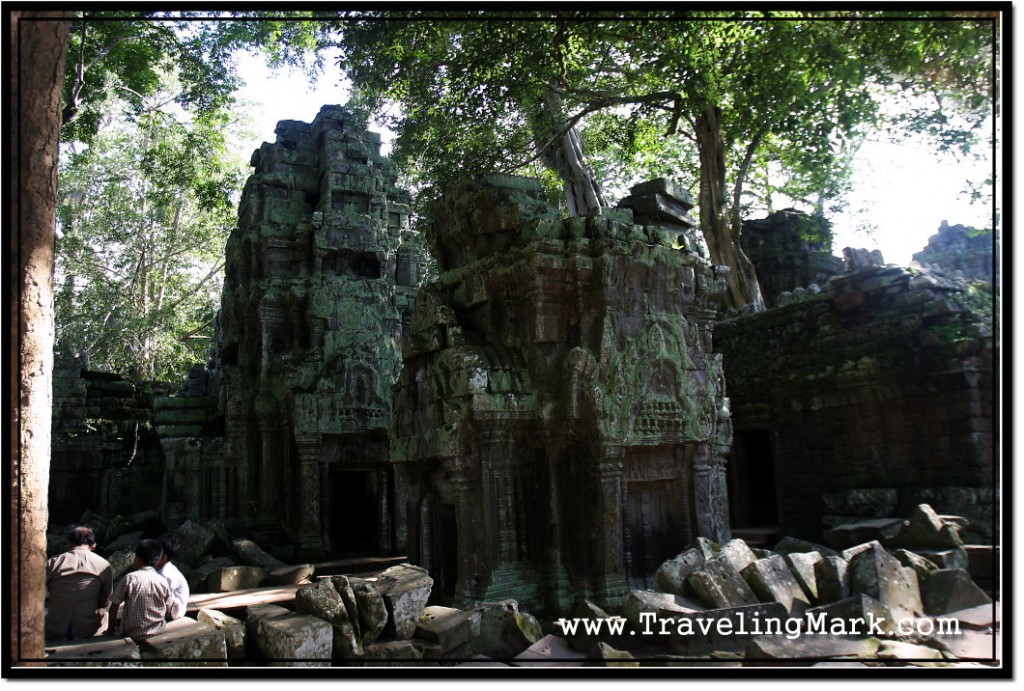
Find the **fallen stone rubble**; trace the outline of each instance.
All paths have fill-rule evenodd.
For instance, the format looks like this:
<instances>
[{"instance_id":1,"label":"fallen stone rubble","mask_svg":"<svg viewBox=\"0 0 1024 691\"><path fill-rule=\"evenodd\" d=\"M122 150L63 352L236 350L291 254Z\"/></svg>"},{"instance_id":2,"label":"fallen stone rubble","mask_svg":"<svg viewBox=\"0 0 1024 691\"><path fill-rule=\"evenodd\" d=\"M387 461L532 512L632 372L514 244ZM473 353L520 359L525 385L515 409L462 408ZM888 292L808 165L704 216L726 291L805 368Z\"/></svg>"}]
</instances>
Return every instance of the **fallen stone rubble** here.
<instances>
[{"instance_id":1,"label":"fallen stone rubble","mask_svg":"<svg viewBox=\"0 0 1024 691\"><path fill-rule=\"evenodd\" d=\"M658 590L629 591L619 611L611 613L582 599L568 616L544 623L518 608L517 601L483 602L461 609L430 604L433 580L424 568L406 563L359 575L320 574L316 564L287 564L248 540L231 539L221 527L185 521L171 532L182 546L180 565L202 603L205 593L230 592L266 585L278 587L245 591L248 604L220 611L193 604L187 618L169 623L164 633L137 645L129 639L110 636L47 646L48 664L71 666L409 666L741 666L783 660L790 664L834 664L943 666L992 663L999 630L998 605L973 581L968 560L944 552L967 553L958 539L962 518L939 516L922 504L907 521L887 524L868 541L849 545L851 535L863 536L864 526L825 535L832 547L784 537L772 550L752 549L740 538L718 545L702 537L662 564L653 578ZM118 579L127 571L123 535L135 536L127 520L120 535L108 536L107 543L121 548L109 556ZM260 592L275 592L273 603L260 600Z\"/></svg>"}]
</instances>

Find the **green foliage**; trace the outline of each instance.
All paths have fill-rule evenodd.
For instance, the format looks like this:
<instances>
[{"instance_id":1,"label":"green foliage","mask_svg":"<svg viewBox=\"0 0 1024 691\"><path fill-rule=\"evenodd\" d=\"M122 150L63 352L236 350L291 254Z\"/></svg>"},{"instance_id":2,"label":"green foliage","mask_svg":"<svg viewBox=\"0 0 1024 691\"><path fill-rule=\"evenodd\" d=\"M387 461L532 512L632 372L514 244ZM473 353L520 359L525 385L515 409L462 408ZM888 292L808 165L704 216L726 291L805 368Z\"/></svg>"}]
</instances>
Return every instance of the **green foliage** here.
<instances>
[{"instance_id":1,"label":"green foliage","mask_svg":"<svg viewBox=\"0 0 1024 691\"><path fill-rule=\"evenodd\" d=\"M756 278L736 244L743 210L752 202L745 189L753 171L780 168L786 175L774 188L769 177L753 196L769 202L776 191L811 206L820 215L837 209L848 186L851 162L865 133L883 128L931 134L939 147L970 151L977 142L994 99L992 18L927 12L899 20L887 12L596 11L558 10L502 12L408 11L355 15L338 26L343 36L340 63L353 82L359 105L369 113L385 113L387 123L399 133L395 153L400 165L418 167L421 179L442 188L458 176L476 172L517 172L539 158L570 182L542 148L574 125L583 133L590 165L620 195L635 179L669 174L685 183L699 178L701 224L716 263L730 265L730 301L757 301ZM894 112L883 112L879 104L902 93L915 98Z\"/></svg>"},{"instance_id":2,"label":"green foliage","mask_svg":"<svg viewBox=\"0 0 1024 691\"><path fill-rule=\"evenodd\" d=\"M343 32L340 62L356 89L349 105L369 114L378 113L384 123L400 134L391 157L401 166L418 169L420 177L441 188L468 173L498 170L510 171L526 161L533 140L528 117L540 105L544 83L531 77L545 62L546 45L538 40L537 31L552 33L553 25L460 21L380 21L372 19L351 19L340 26ZM389 15L416 18L424 13L402 12Z\"/></svg>"},{"instance_id":3,"label":"green foliage","mask_svg":"<svg viewBox=\"0 0 1024 691\"><path fill-rule=\"evenodd\" d=\"M194 119L152 108L133 119L118 118L98 129L86 148L66 147L59 171L56 322L58 353L88 353L91 368L151 379L181 379L189 365L207 359L222 276L224 245L236 214L232 198L243 181L244 163L227 152L225 132L236 120L216 111ZM154 100L167 103L169 94L158 92Z\"/></svg>"},{"instance_id":4,"label":"green foliage","mask_svg":"<svg viewBox=\"0 0 1024 691\"><path fill-rule=\"evenodd\" d=\"M89 142L110 115L110 94L114 91L127 112L137 116L144 111L144 101L160 90L162 74L174 70L181 83L173 98L178 105L203 117L231 107L239 82L234 70L236 53L246 50L260 50L272 65L281 64L302 65L313 78L323 63L321 49L332 44L327 25L314 21L296 21L313 17L312 12L236 12L222 20L210 20L210 12L130 12L121 11L81 11L72 21L66 65L62 140Z\"/></svg>"}]
</instances>

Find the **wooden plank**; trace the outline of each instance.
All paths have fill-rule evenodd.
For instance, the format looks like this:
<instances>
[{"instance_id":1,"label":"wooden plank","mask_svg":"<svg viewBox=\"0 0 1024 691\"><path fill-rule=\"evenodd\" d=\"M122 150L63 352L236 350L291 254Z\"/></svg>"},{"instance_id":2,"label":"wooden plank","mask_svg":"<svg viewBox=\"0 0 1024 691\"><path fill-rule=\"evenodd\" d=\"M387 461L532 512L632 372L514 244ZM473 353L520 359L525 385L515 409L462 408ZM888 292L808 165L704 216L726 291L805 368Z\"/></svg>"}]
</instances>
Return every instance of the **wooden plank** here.
<instances>
[{"instance_id":1,"label":"wooden plank","mask_svg":"<svg viewBox=\"0 0 1024 691\"><path fill-rule=\"evenodd\" d=\"M346 575L356 572L366 572L378 569L381 570L408 561L408 556L393 556L389 557L359 557L339 559L315 564L315 575Z\"/></svg>"},{"instance_id":2,"label":"wooden plank","mask_svg":"<svg viewBox=\"0 0 1024 691\"><path fill-rule=\"evenodd\" d=\"M217 593L192 594L187 607L187 612L195 612L201 609L227 609L240 608L258 604L272 604L294 600L296 592L304 583L250 589ZM408 560L408 556L395 556L393 557L364 557L341 559L315 564L315 577L320 577L343 574L351 574L357 570L363 573L371 573Z\"/></svg>"},{"instance_id":3,"label":"wooden plank","mask_svg":"<svg viewBox=\"0 0 1024 691\"><path fill-rule=\"evenodd\" d=\"M258 604L271 604L290 601L294 599L296 591L305 584L293 584L287 585L214 593L193 594L190 598L187 609L190 613L203 609L213 609L220 610L245 607Z\"/></svg>"}]
</instances>

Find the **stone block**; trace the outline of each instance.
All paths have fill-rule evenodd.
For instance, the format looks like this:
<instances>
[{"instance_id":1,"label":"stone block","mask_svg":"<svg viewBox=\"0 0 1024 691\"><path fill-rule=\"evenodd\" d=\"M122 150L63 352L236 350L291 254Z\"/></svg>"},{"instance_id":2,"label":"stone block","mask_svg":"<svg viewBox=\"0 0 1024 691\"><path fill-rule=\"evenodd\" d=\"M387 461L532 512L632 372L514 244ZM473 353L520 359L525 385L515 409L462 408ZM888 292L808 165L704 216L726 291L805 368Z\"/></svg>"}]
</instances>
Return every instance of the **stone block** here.
<instances>
[{"instance_id":1,"label":"stone block","mask_svg":"<svg viewBox=\"0 0 1024 691\"><path fill-rule=\"evenodd\" d=\"M643 182L633 186L630 190L630 195L635 195L660 194L676 200L682 204L686 210L692 209L695 205L691 196L687 190L679 186L674 180L667 178L658 178L652 180Z\"/></svg>"},{"instance_id":2,"label":"stone block","mask_svg":"<svg viewBox=\"0 0 1024 691\"><path fill-rule=\"evenodd\" d=\"M941 517L927 504L918 504L901 530L896 534L883 541L888 547L925 548L943 549L962 545L963 541L960 535L961 522L945 520Z\"/></svg>"},{"instance_id":3,"label":"stone block","mask_svg":"<svg viewBox=\"0 0 1024 691\"><path fill-rule=\"evenodd\" d=\"M519 610L517 601L511 599L497 602L484 602L476 606L475 610L480 613L480 633L476 643L476 652L495 659L509 659L522 652L541 639L543 635L539 622L530 614ZM588 609L587 617L591 615Z\"/></svg>"},{"instance_id":4,"label":"stone block","mask_svg":"<svg viewBox=\"0 0 1024 691\"><path fill-rule=\"evenodd\" d=\"M262 568L269 572L282 567L287 566L283 561L272 556L259 547L255 542L245 539L237 539L232 541L232 548L235 555L241 563Z\"/></svg>"},{"instance_id":5,"label":"stone block","mask_svg":"<svg viewBox=\"0 0 1024 691\"><path fill-rule=\"evenodd\" d=\"M998 554L998 548L991 545L965 545L964 548L968 556L968 565L967 570L975 580L984 579L992 579L996 570Z\"/></svg>"},{"instance_id":6,"label":"stone block","mask_svg":"<svg viewBox=\"0 0 1024 691\"><path fill-rule=\"evenodd\" d=\"M876 657L881 660L889 659L902 660L927 660L944 661L945 659L941 651L931 647L895 640L882 640Z\"/></svg>"},{"instance_id":7,"label":"stone block","mask_svg":"<svg viewBox=\"0 0 1024 691\"><path fill-rule=\"evenodd\" d=\"M259 587L266 578L266 571L262 568L251 566L229 566L212 571L207 578L207 585L209 592L225 592L255 588Z\"/></svg>"},{"instance_id":8,"label":"stone block","mask_svg":"<svg viewBox=\"0 0 1024 691\"><path fill-rule=\"evenodd\" d=\"M721 546L721 548L717 558L726 561L735 570L740 573L751 564L758 560L757 558L745 541L737 538L733 539Z\"/></svg>"},{"instance_id":9,"label":"stone block","mask_svg":"<svg viewBox=\"0 0 1024 691\"><path fill-rule=\"evenodd\" d=\"M214 542L211 549L219 553L221 551L230 551L232 546L232 541L226 527L222 521L218 520L212 520L204 523L203 526L208 530L214 534Z\"/></svg>"},{"instance_id":10,"label":"stone block","mask_svg":"<svg viewBox=\"0 0 1024 691\"><path fill-rule=\"evenodd\" d=\"M124 533L105 546L108 553L113 553L122 550L131 550L133 553L137 544L143 537L145 531L136 531L134 532Z\"/></svg>"},{"instance_id":11,"label":"stone block","mask_svg":"<svg viewBox=\"0 0 1024 691\"><path fill-rule=\"evenodd\" d=\"M340 595L330 580L324 579L298 589L295 596L295 613L315 616L329 623L333 627L332 640L332 659L339 660L360 657L363 653L363 648L351 622L356 614L348 612Z\"/></svg>"},{"instance_id":12,"label":"stone block","mask_svg":"<svg viewBox=\"0 0 1024 691\"><path fill-rule=\"evenodd\" d=\"M689 576L688 583L702 603L713 608L726 608L758 603L758 599L738 572L725 561L713 559Z\"/></svg>"},{"instance_id":13,"label":"stone block","mask_svg":"<svg viewBox=\"0 0 1024 691\"><path fill-rule=\"evenodd\" d=\"M840 557L836 556L826 556L815 564L815 575L818 591L818 603L827 603L844 599L850 595L848 572L848 562Z\"/></svg>"},{"instance_id":14,"label":"stone block","mask_svg":"<svg viewBox=\"0 0 1024 691\"><path fill-rule=\"evenodd\" d=\"M193 521L186 519L183 523L169 533L168 537L177 541L179 548L175 561L190 567L197 563L202 556L208 551L214 539L213 532Z\"/></svg>"},{"instance_id":15,"label":"stone block","mask_svg":"<svg viewBox=\"0 0 1024 691\"><path fill-rule=\"evenodd\" d=\"M815 569L816 564L822 560L823 556L820 552L794 552L783 555L785 562L810 603L818 604L818 590Z\"/></svg>"},{"instance_id":16,"label":"stone block","mask_svg":"<svg viewBox=\"0 0 1024 691\"><path fill-rule=\"evenodd\" d=\"M222 631L211 625L188 618L182 618L167 623L163 632L139 643L139 649L143 660L172 665L209 667L214 666L227 666L228 655L225 637Z\"/></svg>"},{"instance_id":17,"label":"stone block","mask_svg":"<svg viewBox=\"0 0 1024 691\"><path fill-rule=\"evenodd\" d=\"M640 615L645 612L668 616L675 614L689 614L706 610L705 606L681 596L658 592L633 590L626 596L623 606L623 615L633 626L639 626L642 620Z\"/></svg>"},{"instance_id":18,"label":"stone block","mask_svg":"<svg viewBox=\"0 0 1024 691\"><path fill-rule=\"evenodd\" d=\"M317 617L292 613L285 608L274 605L256 605L247 608L247 636L253 641L255 650L260 658L272 666L330 666L333 644L332 625Z\"/></svg>"},{"instance_id":19,"label":"stone block","mask_svg":"<svg viewBox=\"0 0 1024 691\"><path fill-rule=\"evenodd\" d=\"M386 627L389 619L386 603L375 585L370 582L356 582L351 586L357 608L361 638L364 645L377 640Z\"/></svg>"},{"instance_id":20,"label":"stone block","mask_svg":"<svg viewBox=\"0 0 1024 691\"><path fill-rule=\"evenodd\" d=\"M704 565L706 561L701 552L695 549L689 549L662 563L655 574L655 585L661 592L679 595L684 595L688 594L687 580L692 573Z\"/></svg>"},{"instance_id":21,"label":"stone block","mask_svg":"<svg viewBox=\"0 0 1024 691\"><path fill-rule=\"evenodd\" d=\"M866 594L880 601L891 609L894 615L901 618L924 613L921 595L916 575L912 569L905 568L880 545L874 545L870 548L856 555L849 563L848 571L851 594Z\"/></svg>"},{"instance_id":22,"label":"stone block","mask_svg":"<svg viewBox=\"0 0 1024 691\"><path fill-rule=\"evenodd\" d=\"M350 622L353 628L355 635L362 640L362 635L359 612L360 608L357 602L355 594L352 588L352 582L360 579L351 579L345 575L331 576L331 583L338 592L341 597L347 612L356 613L355 616L350 616Z\"/></svg>"},{"instance_id":23,"label":"stone block","mask_svg":"<svg viewBox=\"0 0 1024 691\"><path fill-rule=\"evenodd\" d=\"M804 613L808 628L812 628L817 633L834 631L838 634L871 635L891 634L896 631L897 622L890 608L872 597L861 594L821 606L809 609Z\"/></svg>"},{"instance_id":24,"label":"stone block","mask_svg":"<svg viewBox=\"0 0 1024 691\"><path fill-rule=\"evenodd\" d=\"M626 651L616 649L604 642L599 642L588 652L586 666L609 667L639 667L639 663L635 659L632 654Z\"/></svg>"},{"instance_id":25,"label":"stone block","mask_svg":"<svg viewBox=\"0 0 1024 691\"><path fill-rule=\"evenodd\" d=\"M903 523L900 519L892 518L881 518L843 524L825 531L823 537L829 546L839 549L846 548L875 540L885 541L896 535L902 529Z\"/></svg>"},{"instance_id":26,"label":"stone block","mask_svg":"<svg viewBox=\"0 0 1024 691\"><path fill-rule=\"evenodd\" d=\"M375 584L383 598L388 614L388 620L385 630L386 634L398 640L408 639L412 636L429 597L433 581L424 568L407 564L403 564L386 569L380 574Z\"/></svg>"},{"instance_id":27,"label":"stone block","mask_svg":"<svg viewBox=\"0 0 1024 691\"><path fill-rule=\"evenodd\" d=\"M379 640L365 647L364 658L366 666L398 666L417 665L422 658L422 652L409 640Z\"/></svg>"},{"instance_id":28,"label":"stone block","mask_svg":"<svg viewBox=\"0 0 1024 691\"><path fill-rule=\"evenodd\" d=\"M931 573L923 588L924 611L932 615L939 615L983 605L991 604L991 598L974 583L966 570L962 569L941 569Z\"/></svg>"},{"instance_id":29,"label":"stone block","mask_svg":"<svg viewBox=\"0 0 1024 691\"><path fill-rule=\"evenodd\" d=\"M967 570L969 566L969 558L966 550L960 546L955 548L940 550L936 550L914 549L915 553L925 558L933 563L940 569L962 569Z\"/></svg>"},{"instance_id":30,"label":"stone block","mask_svg":"<svg viewBox=\"0 0 1024 691\"><path fill-rule=\"evenodd\" d=\"M693 549L697 550L706 562L711 560L717 556L721 548L720 545L704 537L698 537L687 546L686 550Z\"/></svg>"},{"instance_id":31,"label":"stone block","mask_svg":"<svg viewBox=\"0 0 1024 691\"><path fill-rule=\"evenodd\" d=\"M999 614L997 604L991 603L980 605L966 609L949 612L944 616L957 620L963 629L980 630L988 630L996 628L999 622Z\"/></svg>"},{"instance_id":32,"label":"stone block","mask_svg":"<svg viewBox=\"0 0 1024 691\"><path fill-rule=\"evenodd\" d=\"M315 570L312 564L295 565L282 567L273 570L268 573L266 583L268 585L285 585L300 584L309 581Z\"/></svg>"},{"instance_id":33,"label":"stone block","mask_svg":"<svg viewBox=\"0 0 1024 691\"><path fill-rule=\"evenodd\" d=\"M880 643L877 639L834 636L804 636L788 639L784 636L766 636L751 640L746 650L746 660L815 660L841 658L850 659L869 659L876 656Z\"/></svg>"},{"instance_id":34,"label":"stone block","mask_svg":"<svg viewBox=\"0 0 1024 691\"><path fill-rule=\"evenodd\" d=\"M949 653L957 658L967 658L979 660L999 660L1000 651L999 644L1000 640L998 634L991 632L986 632L970 630L963 630L958 634L935 634L934 639L942 645Z\"/></svg>"},{"instance_id":35,"label":"stone block","mask_svg":"<svg viewBox=\"0 0 1024 691\"><path fill-rule=\"evenodd\" d=\"M787 554L816 552L824 556L839 556L839 552L827 546L793 537L789 536L785 536L776 543L773 549L775 553L786 555Z\"/></svg>"},{"instance_id":36,"label":"stone block","mask_svg":"<svg viewBox=\"0 0 1024 691\"><path fill-rule=\"evenodd\" d=\"M55 643L47 642L44 649L47 667L108 667L136 667L142 665L139 648L131 639L113 636L100 636L87 639Z\"/></svg>"},{"instance_id":37,"label":"stone block","mask_svg":"<svg viewBox=\"0 0 1024 691\"><path fill-rule=\"evenodd\" d=\"M776 555L769 558L752 562L742 571L741 575L762 602L778 602L784 606L789 614L798 617L811 605L782 556Z\"/></svg>"},{"instance_id":38,"label":"stone block","mask_svg":"<svg viewBox=\"0 0 1024 691\"><path fill-rule=\"evenodd\" d=\"M751 639L767 635L783 633L800 622L795 619L791 619L785 607L777 601L710 610L688 614L660 617L645 628L639 630L640 634L660 636L668 633L670 649L675 654L690 657L704 657L719 653L743 653Z\"/></svg>"},{"instance_id":39,"label":"stone block","mask_svg":"<svg viewBox=\"0 0 1024 691\"><path fill-rule=\"evenodd\" d=\"M917 576L920 588L923 588L925 582L930 574L940 568L934 562L918 554L902 548L898 548L890 551L904 567L912 569Z\"/></svg>"},{"instance_id":40,"label":"stone block","mask_svg":"<svg viewBox=\"0 0 1024 691\"><path fill-rule=\"evenodd\" d=\"M527 667L579 667L583 665L587 655L573 649L564 638L548 634L511 660L512 666Z\"/></svg>"},{"instance_id":41,"label":"stone block","mask_svg":"<svg viewBox=\"0 0 1024 691\"><path fill-rule=\"evenodd\" d=\"M479 636L480 632L481 614L476 611L464 611L452 608L439 606L428 606L424 610L416 628L415 636L423 640L437 645L446 653L466 644Z\"/></svg>"},{"instance_id":42,"label":"stone block","mask_svg":"<svg viewBox=\"0 0 1024 691\"><path fill-rule=\"evenodd\" d=\"M134 564L135 554L135 545L118 551L107 557L107 561L111 565L112 573L112 577L115 582L122 576L132 570Z\"/></svg>"},{"instance_id":43,"label":"stone block","mask_svg":"<svg viewBox=\"0 0 1024 691\"><path fill-rule=\"evenodd\" d=\"M881 543L877 540L871 540L845 549L840 552L840 557L848 562L856 555L866 550L871 549L876 546L881 546Z\"/></svg>"},{"instance_id":44,"label":"stone block","mask_svg":"<svg viewBox=\"0 0 1024 691\"><path fill-rule=\"evenodd\" d=\"M231 660L243 660L246 656L245 636L246 630L245 622L216 610L206 609L200 609L197 616L198 621L221 631L223 635L226 648L227 658Z\"/></svg>"},{"instance_id":45,"label":"stone block","mask_svg":"<svg viewBox=\"0 0 1024 691\"><path fill-rule=\"evenodd\" d=\"M192 572L187 578L191 593L208 592L208 578L210 574L224 568L235 566L234 560L224 557L216 557L201 562Z\"/></svg>"}]
</instances>

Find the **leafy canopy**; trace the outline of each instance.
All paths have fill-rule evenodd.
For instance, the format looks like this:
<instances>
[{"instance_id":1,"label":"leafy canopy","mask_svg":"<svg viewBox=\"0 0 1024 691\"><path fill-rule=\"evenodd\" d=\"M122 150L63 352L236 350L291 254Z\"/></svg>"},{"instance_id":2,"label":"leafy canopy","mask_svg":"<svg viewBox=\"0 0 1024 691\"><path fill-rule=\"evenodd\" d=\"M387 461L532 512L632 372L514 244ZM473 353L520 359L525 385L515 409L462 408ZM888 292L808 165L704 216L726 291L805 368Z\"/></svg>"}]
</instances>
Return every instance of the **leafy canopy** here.
<instances>
[{"instance_id":1,"label":"leafy canopy","mask_svg":"<svg viewBox=\"0 0 1024 691\"><path fill-rule=\"evenodd\" d=\"M567 124L582 124L590 154L608 159L605 170L651 175L670 169L686 174L678 146L664 143L677 134L692 139L697 117L710 106L722 110L721 132L731 184L742 187L745 156L769 156L803 179L803 186L839 194L845 162L865 130L930 131L940 146L973 147L993 99L990 19L931 13L899 20L884 12L675 12L535 11L531 12L409 11L359 14L338 26L343 35L340 63L355 84L357 105L383 115L399 135L394 155L405 165L414 164L426 180L443 185L463 173L488 170L519 171L536 150L530 121L547 88L558 92L566 106ZM883 97L905 97L935 95L931 103L887 114L878 109ZM951 120L951 109L961 113L961 122Z\"/></svg>"},{"instance_id":2,"label":"leafy canopy","mask_svg":"<svg viewBox=\"0 0 1024 691\"><path fill-rule=\"evenodd\" d=\"M98 129L87 148L65 150L59 173L56 322L58 353L86 355L93 369L168 380L181 379L190 365L207 359L223 271L224 244L237 215L232 197L243 180L244 163L227 150L226 130L237 125L237 119L221 111L192 119L180 112L174 115L153 107L136 118L114 117ZM172 93L156 93L153 101L163 104L172 98Z\"/></svg>"}]
</instances>

